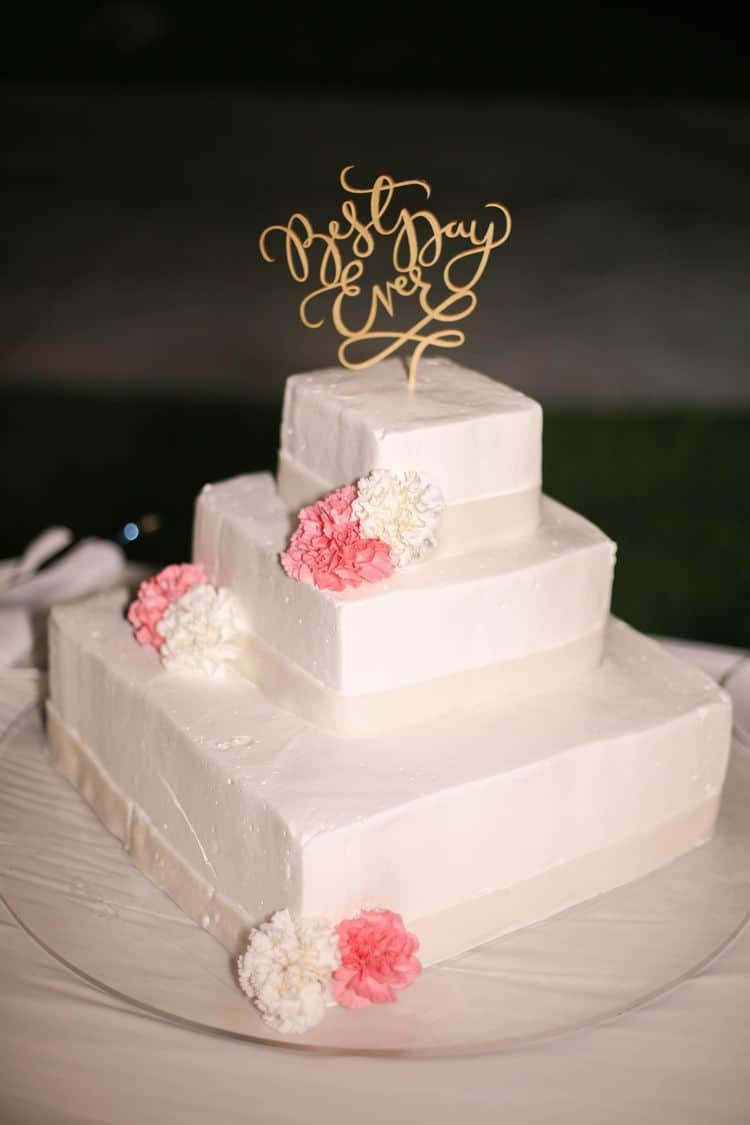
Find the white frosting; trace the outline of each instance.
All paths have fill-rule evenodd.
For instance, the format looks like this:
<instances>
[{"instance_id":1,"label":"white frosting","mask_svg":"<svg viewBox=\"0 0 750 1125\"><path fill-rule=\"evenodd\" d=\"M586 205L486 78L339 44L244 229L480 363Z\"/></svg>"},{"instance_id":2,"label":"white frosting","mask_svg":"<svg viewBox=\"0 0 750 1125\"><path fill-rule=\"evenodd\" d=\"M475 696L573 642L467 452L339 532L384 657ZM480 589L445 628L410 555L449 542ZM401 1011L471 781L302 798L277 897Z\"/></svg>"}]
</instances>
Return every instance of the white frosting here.
<instances>
[{"instance_id":1,"label":"white frosting","mask_svg":"<svg viewBox=\"0 0 750 1125\"><path fill-rule=\"evenodd\" d=\"M514 924L523 924L645 871L708 837L727 762L731 719L729 699L707 676L675 659L621 623L611 622L604 661L598 670L559 691L546 691L533 700L423 724L403 732L353 742L326 733L275 707L247 681L193 681L164 672L156 654L135 644L123 615L124 597L106 595L54 610L51 643L51 687L55 710L129 810L120 820L154 824L185 863L186 878L197 877L256 924L278 909L339 920L370 904L396 909L420 936L430 937L429 918L452 918L452 931L436 925L424 957L453 953ZM517 914L509 913L508 896L515 896Z\"/></svg>"},{"instance_id":2,"label":"white frosting","mask_svg":"<svg viewBox=\"0 0 750 1125\"><path fill-rule=\"evenodd\" d=\"M435 679L418 681L380 692L350 695L327 691L319 682L254 638L250 640L236 669L262 689L271 700L311 722L342 734L360 737L422 723L427 714L432 717L520 699L567 683L596 668L601 660L605 631L605 626L557 648Z\"/></svg>"},{"instance_id":3,"label":"white frosting","mask_svg":"<svg viewBox=\"0 0 750 1125\"><path fill-rule=\"evenodd\" d=\"M444 359L422 359L415 389L409 391L403 362L394 358L357 373L337 368L290 377L286 384L281 433L281 456L290 464L306 471L321 489L318 495L367 475L373 468L416 469L438 485L448 505L540 487L541 479L541 449L542 411L538 404L517 391ZM318 498L311 494L305 502Z\"/></svg>"},{"instance_id":4,"label":"white frosting","mask_svg":"<svg viewBox=\"0 0 750 1125\"><path fill-rule=\"evenodd\" d=\"M157 631L165 640L159 651L165 668L178 672L190 672L209 677L221 677L227 674L242 652L243 621L234 597L224 588L217 590L210 585L201 583L192 587L167 609L157 627Z\"/></svg>"},{"instance_id":5,"label":"white frosting","mask_svg":"<svg viewBox=\"0 0 750 1125\"><path fill-rule=\"evenodd\" d=\"M441 516L445 505L439 489L415 471L409 470L399 473L384 469L376 469L357 482L357 498L352 506L353 515L359 520L362 531L366 537L377 538L388 545L393 563L399 567L418 561L436 545Z\"/></svg>"},{"instance_id":6,"label":"white frosting","mask_svg":"<svg viewBox=\"0 0 750 1125\"><path fill-rule=\"evenodd\" d=\"M396 572L390 579L337 594L294 581L283 572L277 557L288 541L292 524L268 474L239 477L204 489L197 503L193 554L215 583L232 589L241 606L252 636L328 690L349 696L386 691L526 657L570 644L602 627L608 615L615 545L590 523L552 500L544 499L541 525L526 538L496 543L468 554L428 560Z\"/></svg>"}]
</instances>

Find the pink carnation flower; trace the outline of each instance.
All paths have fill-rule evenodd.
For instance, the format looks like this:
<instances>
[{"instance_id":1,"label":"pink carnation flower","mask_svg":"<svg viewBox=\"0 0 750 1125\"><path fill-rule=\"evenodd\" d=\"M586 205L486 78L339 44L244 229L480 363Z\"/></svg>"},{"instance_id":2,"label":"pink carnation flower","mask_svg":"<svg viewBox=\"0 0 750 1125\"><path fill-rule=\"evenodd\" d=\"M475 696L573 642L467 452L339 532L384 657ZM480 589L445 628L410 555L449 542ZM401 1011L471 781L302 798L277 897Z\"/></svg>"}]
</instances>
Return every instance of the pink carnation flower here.
<instances>
[{"instance_id":1,"label":"pink carnation flower","mask_svg":"<svg viewBox=\"0 0 750 1125\"><path fill-rule=\"evenodd\" d=\"M355 486L344 486L299 512L298 525L291 539L289 547L281 556L282 566L288 575L298 581L312 583L322 589L340 591L349 586L356 587L365 582L375 582L392 575L393 567L388 546L377 538L363 538L359 522L352 514L352 505L357 495Z\"/></svg>"},{"instance_id":2,"label":"pink carnation flower","mask_svg":"<svg viewBox=\"0 0 750 1125\"><path fill-rule=\"evenodd\" d=\"M157 627L169 606L176 602L193 586L207 582L207 577L201 565L191 564L172 564L163 569L153 578L142 582L139 588L137 598L130 605L127 616L134 628L136 638L141 645L151 646L159 650L165 639L157 632Z\"/></svg>"},{"instance_id":3,"label":"pink carnation flower","mask_svg":"<svg viewBox=\"0 0 750 1125\"><path fill-rule=\"evenodd\" d=\"M338 1003L346 1007L357 1009L366 1007L373 1003L386 1003L395 1001L394 989L401 989L411 984L421 971L421 965L415 954L420 945L417 937L406 930L401 915L388 910L373 909L363 911L353 918L342 921L336 928L342 965L333 974L333 994Z\"/></svg>"}]
</instances>

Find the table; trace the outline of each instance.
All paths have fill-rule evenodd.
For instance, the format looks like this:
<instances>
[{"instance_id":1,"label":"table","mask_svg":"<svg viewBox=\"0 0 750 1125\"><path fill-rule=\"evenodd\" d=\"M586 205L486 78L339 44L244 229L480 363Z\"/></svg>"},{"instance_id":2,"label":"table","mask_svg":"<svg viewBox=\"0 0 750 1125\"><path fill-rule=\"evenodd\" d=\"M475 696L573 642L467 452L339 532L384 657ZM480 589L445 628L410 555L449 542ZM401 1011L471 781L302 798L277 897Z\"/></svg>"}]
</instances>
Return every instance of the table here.
<instances>
[{"instance_id":1,"label":"table","mask_svg":"<svg viewBox=\"0 0 750 1125\"><path fill-rule=\"evenodd\" d=\"M638 1122L727 1125L750 1122L750 1074L746 1053L750 1040L750 932L748 928L702 975L655 1002L611 1023L546 1042L540 1046L483 1057L427 1060L310 1057L206 1035L162 1022L81 981L38 947L0 904L0 1122L4 1125L108 1125L276 1123L413 1123L516 1123L633 1125ZM737 652L675 643L670 646L720 678L737 659ZM33 681L16 679L12 695L0 678L0 729L33 693Z\"/></svg>"}]
</instances>

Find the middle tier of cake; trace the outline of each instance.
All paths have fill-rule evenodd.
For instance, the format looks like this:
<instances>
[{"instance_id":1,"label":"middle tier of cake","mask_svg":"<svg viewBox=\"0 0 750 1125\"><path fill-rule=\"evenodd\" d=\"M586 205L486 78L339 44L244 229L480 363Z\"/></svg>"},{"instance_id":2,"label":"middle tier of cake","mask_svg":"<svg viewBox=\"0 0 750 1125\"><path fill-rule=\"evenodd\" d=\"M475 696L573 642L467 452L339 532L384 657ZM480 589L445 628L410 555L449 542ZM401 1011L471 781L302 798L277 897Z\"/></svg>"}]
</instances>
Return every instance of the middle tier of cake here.
<instances>
[{"instance_id":1,"label":"middle tier of cake","mask_svg":"<svg viewBox=\"0 0 750 1125\"><path fill-rule=\"evenodd\" d=\"M385 581L335 593L292 581L280 567L279 555L288 542L293 520L269 474L252 474L205 487L197 502L193 559L203 565L212 583L230 588L241 605L250 634L242 669L273 701L315 723L349 734L368 734L418 721L455 709L476 707L562 684L596 668L601 658L604 632L609 610L616 545L590 522L547 497L543 499L540 525L530 535L445 558L433 558L399 571Z\"/></svg>"}]
</instances>

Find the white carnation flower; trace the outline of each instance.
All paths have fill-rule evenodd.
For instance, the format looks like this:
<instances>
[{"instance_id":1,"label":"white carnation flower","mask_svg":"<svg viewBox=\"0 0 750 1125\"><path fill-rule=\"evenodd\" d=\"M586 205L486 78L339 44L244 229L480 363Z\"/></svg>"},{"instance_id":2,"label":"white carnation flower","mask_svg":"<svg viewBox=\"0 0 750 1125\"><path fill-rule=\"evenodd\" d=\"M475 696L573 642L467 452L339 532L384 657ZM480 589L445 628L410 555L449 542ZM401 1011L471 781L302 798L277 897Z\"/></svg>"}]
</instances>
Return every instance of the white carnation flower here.
<instances>
[{"instance_id":1,"label":"white carnation flower","mask_svg":"<svg viewBox=\"0 0 750 1125\"><path fill-rule=\"evenodd\" d=\"M196 584L167 609L156 629L165 640L159 651L164 665L171 671L195 672L211 677L221 677L226 673L228 665L239 657L242 648L243 622L236 603L229 591L223 588L217 590L209 584Z\"/></svg>"},{"instance_id":2,"label":"white carnation flower","mask_svg":"<svg viewBox=\"0 0 750 1125\"><path fill-rule=\"evenodd\" d=\"M397 473L387 469L376 469L357 483L358 495L352 506L353 515L359 519L364 536L378 538L389 546L392 560L396 566L404 566L421 558L435 543L441 515L445 505L440 490L414 470Z\"/></svg>"},{"instance_id":3,"label":"white carnation flower","mask_svg":"<svg viewBox=\"0 0 750 1125\"><path fill-rule=\"evenodd\" d=\"M238 975L241 988L253 1000L263 1019L269 1026L285 1034L304 1032L321 1021L331 996L331 976L340 963L338 943L330 924L322 918L293 918L286 909L272 915L269 921L252 930L246 952L238 960Z\"/></svg>"}]
</instances>

